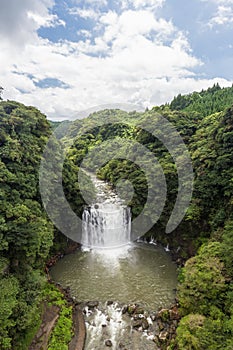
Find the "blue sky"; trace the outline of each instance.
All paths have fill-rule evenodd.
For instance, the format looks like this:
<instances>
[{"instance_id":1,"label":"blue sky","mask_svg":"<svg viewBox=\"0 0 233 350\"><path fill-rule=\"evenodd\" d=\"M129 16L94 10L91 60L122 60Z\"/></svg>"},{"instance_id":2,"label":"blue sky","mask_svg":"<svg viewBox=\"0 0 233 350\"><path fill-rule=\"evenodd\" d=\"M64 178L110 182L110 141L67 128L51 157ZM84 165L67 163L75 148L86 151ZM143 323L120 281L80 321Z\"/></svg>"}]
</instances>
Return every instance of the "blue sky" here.
<instances>
[{"instance_id":1,"label":"blue sky","mask_svg":"<svg viewBox=\"0 0 233 350\"><path fill-rule=\"evenodd\" d=\"M79 111L102 105L131 104L144 108L168 102L179 93L186 93L211 86L217 81L222 86L231 86L233 79L233 0L122 0L118 1L96 0L38 0L30 1L0 0L0 84L4 89L3 98L17 100L26 104L36 106L50 118L56 120L69 119L79 115Z\"/></svg>"}]
</instances>

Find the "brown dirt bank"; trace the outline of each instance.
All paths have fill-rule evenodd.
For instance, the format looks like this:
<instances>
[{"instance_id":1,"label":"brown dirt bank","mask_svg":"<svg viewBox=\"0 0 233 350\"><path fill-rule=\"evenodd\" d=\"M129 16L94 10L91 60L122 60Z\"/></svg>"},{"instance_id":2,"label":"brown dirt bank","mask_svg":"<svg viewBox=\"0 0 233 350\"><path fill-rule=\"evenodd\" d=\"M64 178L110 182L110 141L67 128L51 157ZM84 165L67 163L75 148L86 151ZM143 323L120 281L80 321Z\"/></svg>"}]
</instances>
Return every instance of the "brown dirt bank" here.
<instances>
[{"instance_id":1,"label":"brown dirt bank","mask_svg":"<svg viewBox=\"0 0 233 350\"><path fill-rule=\"evenodd\" d=\"M83 350L84 348L86 335L86 331L85 322L82 311L78 306L75 306L73 310L73 322L74 332L74 336L71 341L69 345L69 350Z\"/></svg>"},{"instance_id":2,"label":"brown dirt bank","mask_svg":"<svg viewBox=\"0 0 233 350\"><path fill-rule=\"evenodd\" d=\"M40 327L35 336L30 346L29 345L29 350L47 350L49 337L55 325L57 320L59 317L59 311L60 311L59 307L54 305L50 306L45 303L43 306L44 310L42 318L42 322Z\"/></svg>"}]
</instances>

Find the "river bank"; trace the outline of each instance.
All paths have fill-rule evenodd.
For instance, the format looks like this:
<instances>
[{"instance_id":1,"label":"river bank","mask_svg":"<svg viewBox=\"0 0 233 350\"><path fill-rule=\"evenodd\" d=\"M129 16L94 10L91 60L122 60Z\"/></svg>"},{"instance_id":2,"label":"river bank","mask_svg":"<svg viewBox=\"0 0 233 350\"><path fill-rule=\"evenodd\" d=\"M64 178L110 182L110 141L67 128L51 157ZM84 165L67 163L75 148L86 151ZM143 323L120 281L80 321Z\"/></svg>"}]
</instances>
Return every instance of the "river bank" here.
<instances>
[{"instance_id":1,"label":"river bank","mask_svg":"<svg viewBox=\"0 0 233 350\"><path fill-rule=\"evenodd\" d=\"M69 332L68 337L59 333L57 335L60 339L64 338L62 346L67 346L67 350L80 350L84 349L84 346L86 334L85 322L83 313L79 306L70 295L69 287L64 288L58 284L54 283L49 279L46 289L45 297L41 305L42 310L41 319L41 323L28 349L29 350L46 350L50 347L51 338L60 319L62 319L60 330L62 332ZM55 344L57 349L59 348L59 344ZM70 341L65 341L68 339L69 337ZM68 311L71 310L71 313Z\"/></svg>"},{"instance_id":2,"label":"river bank","mask_svg":"<svg viewBox=\"0 0 233 350\"><path fill-rule=\"evenodd\" d=\"M178 315L175 320L170 319L170 314L174 316L175 300L175 285L170 285L172 279L171 266L175 273L176 267L174 263L167 269L166 265L170 259L170 252L166 252L164 248L147 244L138 244L132 249L126 250L123 255L115 256L112 251L105 250L100 253L76 251L62 257L57 261L54 267L50 267L50 280L62 289L66 300L73 305L73 314L75 314L76 307L80 309L85 320L87 338L85 350L101 350L110 348L117 349L143 349L152 350L161 348L162 344L167 344L174 336ZM126 286L115 290L115 297L111 294L102 298L102 290L99 295L97 290L103 282L103 289L105 293L114 279L118 285L116 278L120 270L123 274L120 281ZM170 290L169 297L161 300L164 291L155 289L163 283L165 290ZM119 303L119 298L125 287L129 288L132 283L128 296L124 292ZM135 294L138 287L143 288L134 302ZM98 276L99 272L91 269L99 267L104 277ZM79 291L75 292L74 282L80 286ZM137 274L143 268L141 277ZM77 317L73 316L73 322L77 321ZM110 272L110 285L107 279ZM62 280L63 272L67 278ZM161 280L155 281L160 274ZM127 299L132 301L126 306ZM132 263L133 270L128 270ZM54 272L57 271L56 277L54 280ZM131 283L128 278L134 278ZM91 338L95 340L92 346ZM127 268L124 275L125 263ZM148 278L148 285L144 283ZM164 312L158 313L164 308ZM76 330L73 336L77 336ZM85 270L82 272L82 265ZM107 272L103 269L107 267ZM146 326L149 321L148 329ZM151 305L152 298L154 301ZM141 314L137 313L141 310Z\"/></svg>"},{"instance_id":3,"label":"river bank","mask_svg":"<svg viewBox=\"0 0 233 350\"><path fill-rule=\"evenodd\" d=\"M63 294L68 303L72 306L73 333L73 337L68 346L67 350L82 350L87 349L104 350L109 348L126 350L130 349L134 350L144 348L142 349L153 350L166 349L168 345L176 335L176 329L180 318L178 310L178 306L177 302L172 305L168 308L162 308L156 311L147 310L138 304L130 304L120 305L112 301L108 301L105 306L101 305L98 301L89 301L85 303L74 300L70 293L69 287L64 289L59 285L55 285ZM59 316L59 308L49 307L44 311L43 322L32 345L28 350L47 349L48 339ZM92 329L92 334L93 340L99 343L92 348L90 340L85 348L85 342L87 331ZM117 340L113 337L114 323L120 328L124 330L121 337ZM43 332L43 340L40 339ZM143 347L139 346L143 343ZM102 333L100 337L100 330Z\"/></svg>"}]
</instances>

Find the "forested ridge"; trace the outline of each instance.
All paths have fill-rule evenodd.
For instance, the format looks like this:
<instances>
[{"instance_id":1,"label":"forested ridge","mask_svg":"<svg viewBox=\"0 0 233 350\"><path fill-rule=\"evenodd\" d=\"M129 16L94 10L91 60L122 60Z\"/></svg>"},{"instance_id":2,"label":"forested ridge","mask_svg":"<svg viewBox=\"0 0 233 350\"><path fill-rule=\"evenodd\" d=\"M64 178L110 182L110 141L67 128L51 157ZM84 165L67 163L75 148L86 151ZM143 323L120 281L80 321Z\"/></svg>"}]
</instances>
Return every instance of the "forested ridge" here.
<instances>
[{"instance_id":1,"label":"forested ridge","mask_svg":"<svg viewBox=\"0 0 233 350\"><path fill-rule=\"evenodd\" d=\"M24 341L23 337L30 333L38 324L40 319L39 307L41 299L41 291L45 278L42 269L53 241L53 227L47 218L41 204L38 186L38 171L41 155L50 131L49 124L44 115L34 108L25 106L16 102L8 102L2 101L0 105L0 180L1 184L0 231L0 251L1 255L0 262L1 267L0 288L0 303L1 307L0 320L0 349L19 348Z\"/></svg>"},{"instance_id":2,"label":"forested ridge","mask_svg":"<svg viewBox=\"0 0 233 350\"><path fill-rule=\"evenodd\" d=\"M190 112L196 111L200 113L204 116L210 115L210 114L224 110L228 106L233 105L233 86L226 88L221 88L218 83L212 87L207 89L200 92L195 92L185 95L180 94L173 99L170 104L167 104L171 110L184 110Z\"/></svg>"},{"instance_id":3,"label":"forested ridge","mask_svg":"<svg viewBox=\"0 0 233 350\"><path fill-rule=\"evenodd\" d=\"M39 169L42 153L51 133L50 125L45 116L33 107L27 107L17 102L11 101L0 101L0 198L1 202L0 211L0 349L27 349L41 322L41 314L46 304L59 306L61 314L61 321L65 324L61 328L67 338L66 329L67 323L71 322L70 317L66 320L66 316L70 311L58 290L47 284L47 278L44 272L44 268L50 252L60 248L61 244L64 240L54 229L53 225L47 217L41 202L39 190ZM60 348L62 349L63 340L62 334L54 347L54 337L51 337L51 343L50 350ZM71 336L71 331L69 331L68 341ZM57 241L53 240L56 233Z\"/></svg>"},{"instance_id":4,"label":"forested ridge","mask_svg":"<svg viewBox=\"0 0 233 350\"><path fill-rule=\"evenodd\" d=\"M134 187L134 195L129 204L134 218L141 212L146 201L147 185L145 174L136 163L141 154L136 144L129 160L119 159L129 155L128 141L135 141L150 150L157 158L165 176L168 189L165 207L159 220L148 233L148 237L152 235L157 241L170 246L183 266L180 270L178 294L181 318L177 331L177 336L173 343L164 345L168 349L194 349L233 349L233 270L232 266L233 254L233 180L232 176L233 158L233 88L221 88L217 85L208 90L183 96L179 95L169 104L155 107L142 113L132 112L127 113L119 110L106 110L94 113L87 118L73 122L65 139L66 144L70 145L64 169L65 194L72 208L80 215L84 202L79 192L77 173L83 158L95 147L100 160L106 151L101 148L102 143L111 139L111 146L108 150L109 157L117 146L117 139L121 140L122 147L120 151L122 156L98 167L98 176L115 185L120 178L130 180ZM42 301L54 292L49 291L43 269L50 253L59 247L63 237L57 231L54 238L54 229L42 207L38 186L38 170L42 153L51 131L51 127L45 116L36 109L11 101L0 101L0 180L1 184L0 233L0 349L27 349L31 338L40 323L40 309ZM165 117L180 133L190 153L194 171L194 189L191 203L181 224L170 235L164 232L176 199L178 179L176 165L165 146L142 127L137 127L137 122L141 125L156 124L158 113ZM113 123L96 127L94 122L104 120L107 116ZM91 157L85 166L91 169L93 165Z\"/></svg>"}]
</instances>

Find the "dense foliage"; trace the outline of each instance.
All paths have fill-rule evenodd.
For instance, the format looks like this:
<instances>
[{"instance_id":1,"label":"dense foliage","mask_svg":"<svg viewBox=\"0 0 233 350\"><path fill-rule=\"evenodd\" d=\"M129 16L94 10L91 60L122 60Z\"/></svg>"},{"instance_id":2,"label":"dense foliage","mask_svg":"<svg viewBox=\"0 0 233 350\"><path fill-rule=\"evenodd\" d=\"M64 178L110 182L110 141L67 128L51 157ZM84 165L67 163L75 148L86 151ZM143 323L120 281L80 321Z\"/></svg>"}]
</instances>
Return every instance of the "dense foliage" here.
<instances>
[{"instance_id":1,"label":"dense foliage","mask_svg":"<svg viewBox=\"0 0 233 350\"><path fill-rule=\"evenodd\" d=\"M53 285L48 283L44 290L44 294L47 302L49 306L56 306L60 309L59 313L59 317L50 335L48 343L48 350L68 350L68 345L71 340L73 335L72 314L72 306L68 305L68 303L65 299L63 294Z\"/></svg>"},{"instance_id":2,"label":"dense foliage","mask_svg":"<svg viewBox=\"0 0 233 350\"><path fill-rule=\"evenodd\" d=\"M133 216L137 216L142 210L146 200L148 188L145 173L136 164L144 156L136 144L131 149L128 142L137 142L145 146L157 157L165 175L168 189L166 205L158 222L148 234L169 245L179 252L187 261L180 275L179 299L180 303L180 312L183 317L177 330L177 340L170 345L170 349L232 349L233 327L233 311L232 307L233 293L232 283L233 279L232 261L233 257L233 218L232 214L233 196L233 180L232 176L233 160L233 108L224 108L233 102L233 88L222 89L216 84L214 87L200 93L203 103L201 107L194 101L196 93L176 99L168 106L156 107L142 114L132 112L128 114L118 110L108 110L96 113L84 120L82 125L73 126L70 135L78 135L71 148L69 156L75 164L80 165L85 157L85 165L87 169L97 170L99 177L110 182L115 186L121 178L130 180L134 188L134 196L128 203L132 209ZM158 112L168 119L180 133L189 150L192 159L194 171L194 189L192 201L182 222L176 230L168 235L164 233L166 224L168 220L175 202L177 193L177 176L176 165L164 145L142 127L134 125L147 126L151 124L156 125L156 116ZM106 120L106 115L110 121L108 125L93 126L96 121ZM114 157L116 149L118 157L105 163L102 159ZM178 105L178 100L189 102L184 106ZM101 145L110 140L106 148ZM96 156L90 157L93 148ZM119 147L119 138L121 142Z\"/></svg>"},{"instance_id":3,"label":"dense foliage","mask_svg":"<svg viewBox=\"0 0 233 350\"><path fill-rule=\"evenodd\" d=\"M218 112L222 111L233 104L233 86L226 88L221 88L217 82L213 87L206 90L202 90L201 92L194 92L190 94L186 95L182 95L180 94L173 99L169 105L171 110L182 110L186 111L191 112L195 111L200 113L205 116Z\"/></svg>"},{"instance_id":4,"label":"dense foliage","mask_svg":"<svg viewBox=\"0 0 233 350\"><path fill-rule=\"evenodd\" d=\"M156 177L161 168L166 179L167 187L167 198L160 218L147 235L152 235L159 241L170 246L186 262L180 273L178 294L182 318L177 329L177 338L168 348L182 350L225 349L229 350L233 348L233 266L233 216L232 212L233 198L233 106L233 87L221 89L218 84L207 90L183 96L179 95L168 105L154 108L143 113L132 112L128 113L118 110L106 110L96 113L83 120L78 120L71 125L66 121L63 126L66 130L70 127L63 142L69 148L63 170L64 192L72 208L80 216L85 202L80 193L78 174L80 166L85 158L85 166L87 170L96 170L99 177L110 182L114 186L118 186L119 180L126 179L131 182L134 190L133 196L125 201L132 207L133 217L137 217L144 207L149 193L148 178L145 169L150 169L151 159L140 146L145 146L158 161L149 177ZM37 110L12 101L0 101L0 254L0 349L26 349L40 321L40 305L46 294L57 293L51 290L47 293L43 267L50 251L59 248L62 237L56 230L54 242L54 229L42 207L38 186L38 171L42 153L51 131L51 126L44 116ZM177 195L178 179L176 163L163 143L150 133L150 126L156 129L158 121L158 113L165 117L181 135L189 151L192 160L194 172L194 188L192 201L181 224L170 234L165 234L165 228L174 206ZM62 303L60 318L51 336L49 345L52 350L59 343L61 348L67 348L67 343L70 339L71 319L71 309ZM86 192L89 196L89 201L93 200L95 194L86 176L85 180ZM156 221L158 214L155 209L147 208L144 214ZM160 196L160 183L153 191L152 196ZM121 188L121 194L127 198L128 186ZM59 137L64 135L61 127ZM52 151L50 157L57 157ZM58 181L54 174L54 182Z\"/></svg>"},{"instance_id":5,"label":"dense foliage","mask_svg":"<svg viewBox=\"0 0 233 350\"><path fill-rule=\"evenodd\" d=\"M20 348L24 344L26 335L37 325L40 317L39 311L40 291L45 280L41 270L53 241L53 227L47 219L41 206L38 188L38 169L42 151L50 131L49 125L44 115L34 108L10 101L1 101L0 106L0 181L1 185L0 194L1 203L0 210L0 259L1 263L0 280L1 287L0 292L1 307L0 326L0 349Z\"/></svg>"},{"instance_id":6,"label":"dense foliage","mask_svg":"<svg viewBox=\"0 0 233 350\"><path fill-rule=\"evenodd\" d=\"M0 199L1 203L0 210L0 349L12 349L23 350L27 349L35 332L40 324L41 303L44 298L44 291L46 279L44 268L50 252L55 253L63 247L65 248L69 242L61 233L55 230L42 205L39 189L39 170L42 154L51 134L51 127L45 116L33 107L28 107L13 101L0 101ZM82 212L84 201L81 196L77 180L77 174L79 169L66 160L63 169L63 180L64 190L69 200L75 192L74 202L78 208L78 215ZM71 328L72 320L71 309L65 307L61 309L61 313L55 333L65 320ZM51 180L57 183L57 174L54 172L48 182L47 192L49 201L56 202L58 193L55 188L50 189ZM59 159L62 146L58 141L52 140L49 157ZM52 350L55 341L64 348L69 341L68 338L58 341L55 334L49 343ZM71 333L67 331L70 340Z\"/></svg>"}]
</instances>

